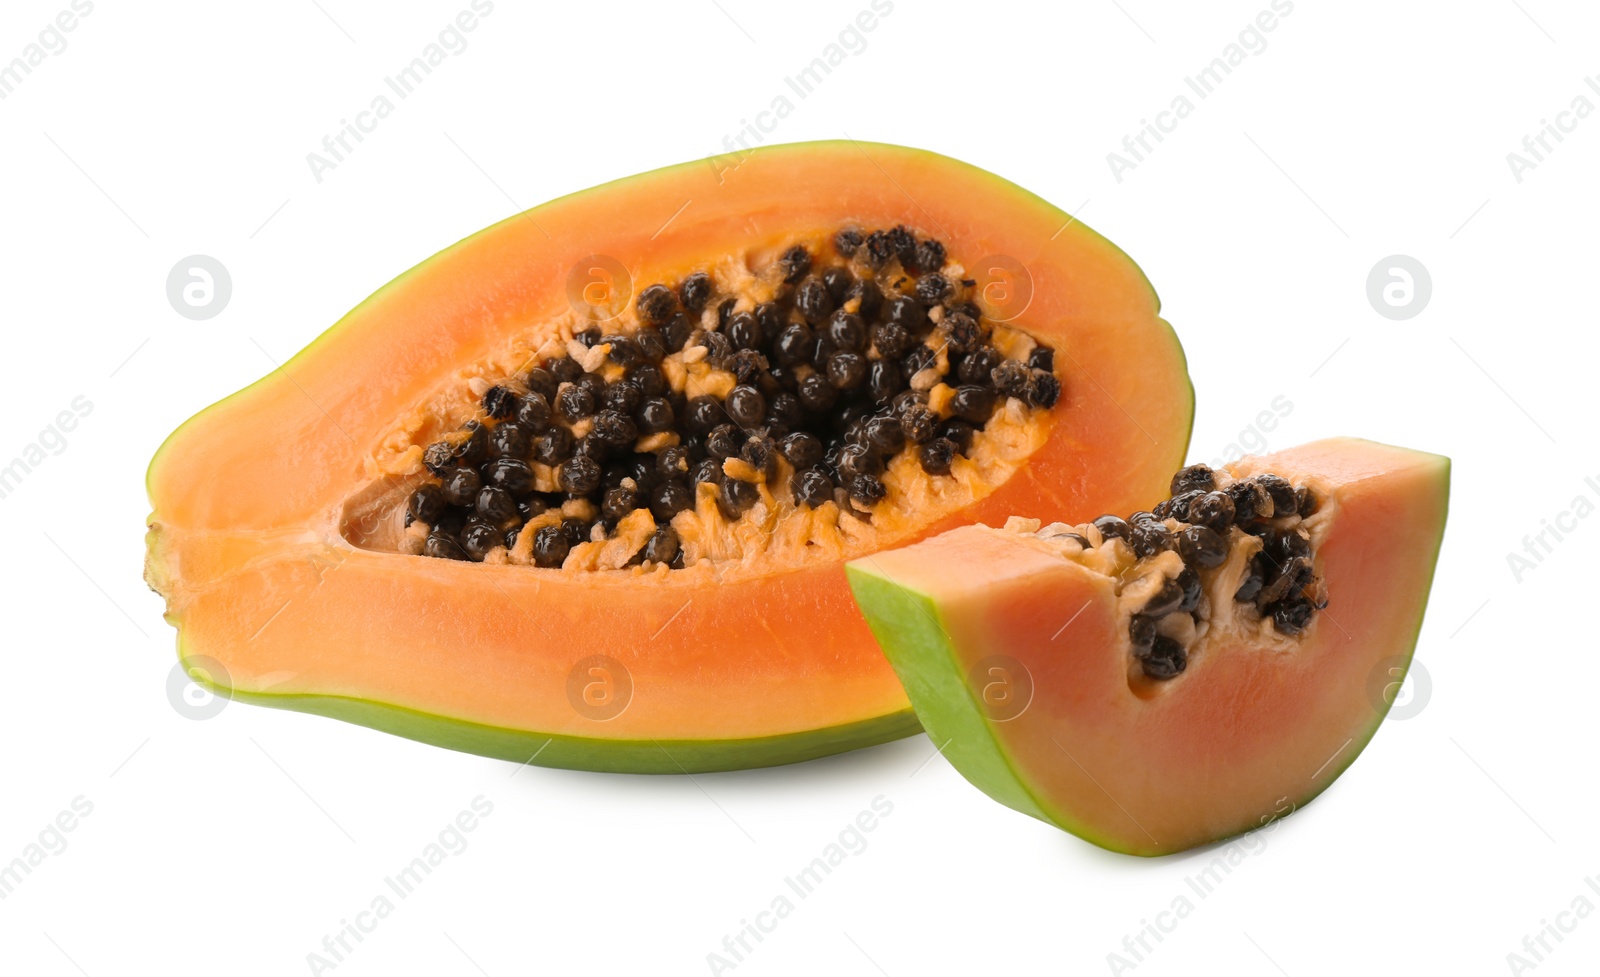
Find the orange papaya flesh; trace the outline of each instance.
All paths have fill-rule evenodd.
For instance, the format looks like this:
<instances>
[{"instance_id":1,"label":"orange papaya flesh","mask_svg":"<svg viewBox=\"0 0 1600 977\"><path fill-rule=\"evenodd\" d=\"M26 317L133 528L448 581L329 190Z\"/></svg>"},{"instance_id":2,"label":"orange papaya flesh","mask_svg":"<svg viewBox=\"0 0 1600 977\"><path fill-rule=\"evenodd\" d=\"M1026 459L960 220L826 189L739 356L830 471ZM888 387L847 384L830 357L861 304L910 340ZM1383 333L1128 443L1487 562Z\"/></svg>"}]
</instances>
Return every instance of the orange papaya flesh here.
<instances>
[{"instance_id":1,"label":"orange papaya flesh","mask_svg":"<svg viewBox=\"0 0 1600 977\"><path fill-rule=\"evenodd\" d=\"M929 152L845 141L763 148L733 168L711 161L674 166L562 198L495 225L441 252L382 288L280 369L189 420L163 444L150 467L146 578L163 597L193 677L236 699L331 716L456 749L541 765L642 772L688 772L793 762L907 735L918 728L901 687L851 600L842 561L972 521L1024 510L1061 518L1130 506L1158 489L1186 449L1194 402L1181 350L1141 272L1118 249L1064 213L995 175ZM544 356L583 353L574 338L586 327L633 336L641 326L634 300L646 283L676 283L707 268L743 303L773 295L770 269L798 242L837 266L829 241L844 227L907 229L942 242L994 335L1052 347L1061 396L1047 407L1007 402L953 474L927 477L905 457L890 462L888 497L863 507L867 518L794 506L782 484L760 485L761 503L739 519L723 519L702 485L694 508L666 520L700 556L681 568L598 555L622 537L577 545L562 567L539 567L510 545L481 563L420 557L406 540L406 498L435 475L422 462L427 446L471 421L494 425L477 401L486 387L515 381ZM613 270L598 296L585 276L595 266Z\"/></svg>"},{"instance_id":2,"label":"orange papaya flesh","mask_svg":"<svg viewBox=\"0 0 1600 977\"><path fill-rule=\"evenodd\" d=\"M1138 560L1120 539L1104 539L1085 526L1044 526L1018 519L1005 529L966 526L910 546L857 559L847 567L858 602L902 679L924 728L967 779L1006 805L1115 851L1148 856L1181 851L1271 823L1315 798L1355 760L1379 726L1412 659L1447 515L1449 461L1444 457L1353 439L1332 439L1234 463L1220 481L1275 473L1318 494L1317 510L1305 519L1271 520L1275 531L1304 532L1313 543L1315 612L1299 632L1234 596L1255 544L1237 527L1233 559L1203 571L1202 629L1188 628L1185 667L1172 676L1153 680L1138 662L1129 622L1152 597L1141 573L1161 558ZM1067 532L1089 537L1090 548L1062 538Z\"/></svg>"}]
</instances>

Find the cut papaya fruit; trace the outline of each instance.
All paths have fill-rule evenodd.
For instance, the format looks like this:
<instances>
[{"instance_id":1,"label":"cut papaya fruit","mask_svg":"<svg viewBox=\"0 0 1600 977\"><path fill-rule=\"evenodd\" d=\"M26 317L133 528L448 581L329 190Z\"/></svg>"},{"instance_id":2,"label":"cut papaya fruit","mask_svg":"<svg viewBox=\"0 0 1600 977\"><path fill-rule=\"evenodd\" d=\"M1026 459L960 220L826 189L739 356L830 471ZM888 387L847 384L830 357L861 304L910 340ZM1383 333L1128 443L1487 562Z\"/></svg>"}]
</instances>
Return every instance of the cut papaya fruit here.
<instances>
[{"instance_id":1,"label":"cut papaya fruit","mask_svg":"<svg viewBox=\"0 0 1600 977\"><path fill-rule=\"evenodd\" d=\"M843 561L975 520L1024 509L1061 518L1127 505L1156 491L1186 449L1194 402L1181 350L1140 270L1118 249L1058 209L990 173L929 152L844 141L762 148L736 165L685 163L562 198L497 224L441 252L382 288L279 370L189 420L163 444L150 467L147 579L164 598L190 673L236 699L324 714L464 751L552 766L655 772L722 769L797 761L906 735L918 728L905 696L850 598Z\"/></svg>"},{"instance_id":2,"label":"cut papaya fruit","mask_svg":"<svg viewBox=\"0 0 1600 977\"><path fill-rule=\"evenodd\" d=\"M932 740L967 779L1004 804L1116 851L1149 856L1177 852L1269 823L1312 800L1348 767L1377 730L1410 663L1426 604L1446 517L1449 463L1447 458L1363 441L1337 438L1238 462L1220 471L1193 465L1174 476L1171 496L1150 511L1074 525L1015 518L1003 528L969 525L901 549L859 558L847 567L855 594Z\"/></svg>"}]
</instances>

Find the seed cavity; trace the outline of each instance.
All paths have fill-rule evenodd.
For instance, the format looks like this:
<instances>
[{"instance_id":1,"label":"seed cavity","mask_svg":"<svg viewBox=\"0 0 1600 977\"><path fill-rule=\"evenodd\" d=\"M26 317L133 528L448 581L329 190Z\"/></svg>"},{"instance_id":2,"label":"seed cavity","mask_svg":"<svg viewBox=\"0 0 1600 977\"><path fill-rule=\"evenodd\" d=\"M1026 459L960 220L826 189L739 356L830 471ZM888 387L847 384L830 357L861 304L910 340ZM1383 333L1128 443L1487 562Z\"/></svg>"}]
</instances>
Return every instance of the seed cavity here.
<instances>
[{"instance_id":1,"label":"seed cavity","mask_svg":"<svg viewBox=\"0 0 1600 977\"><path fill-rule=\"evenodd\" d=\"M706 532L732 532L752 511L780 500L801 510L837 512L839 539L849 539L848 521L871 525L878 506L907 489L907 479L948 480L1003 411L1024 417L1055 408L1063 396L1052 349L985 317L973 298L974 285L939 242L901 228L841 228L824 244L790 243L742 279L708 269L644 287L624 314L547 341L520 370L502 378L474 378L477 408L470 420L421 449L427 477L405 500L405 525L426 533L420 552L434 558L591 569L586 542L630 547L614 565L684 567ZM1143 548L1173 545L1162 530L1144 528Z\"/></svg>"},{"instance_id":2,"label":"seed cavity","mask_svg":"<svg viewBox=\"0 0 1600 977\"><path fill-rule=\"evenodd\" d=\"M1171 480L1169 497L1151 508L1125 517L1107 513L1081 526L1054 525L1029 531L1027 519L1018 528L1060 545L1064 555L1117 575L1122 599L1133 602L1128 625L1130 652L1141 676L1162 683L1184 672L1194 640L1207 631L1218 612L1204 599L1212 581L1236 564L1242 568L1231 596L1235 607L1250 620L1264 622L1287 640L1303 634L1328 602L1327 587L1317 572L1313 536L1305 522L1320 511L1324 502L1309 485L1295 485L1280 475L1265 472L1241 479L1201 464L1179 470Z\"/></svg>"}]
</instances>

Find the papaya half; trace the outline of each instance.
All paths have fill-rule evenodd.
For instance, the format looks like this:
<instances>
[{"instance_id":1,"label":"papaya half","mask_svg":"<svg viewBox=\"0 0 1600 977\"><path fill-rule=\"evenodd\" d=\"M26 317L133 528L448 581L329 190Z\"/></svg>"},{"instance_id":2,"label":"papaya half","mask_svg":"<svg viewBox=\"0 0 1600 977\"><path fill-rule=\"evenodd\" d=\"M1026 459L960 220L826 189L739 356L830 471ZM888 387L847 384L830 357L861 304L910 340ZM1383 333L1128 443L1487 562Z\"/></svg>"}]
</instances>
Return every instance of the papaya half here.
<instances>
[{"instance_id":1,"label":"papaya half","mask_svg":"<svg viewBox=\"0 0 1600 977\"><path fill-rule=\"evenodd\" d=\"M229 698L329 716L446 747L522 763L613 771L688 772L790 763L904 736L920 729L903 690L851 598L843 563L961 525L1024 511L1062 519L1131 507L1161 488L1186 451L1194 401L1182 351L1141 271L1120 250L1054 206L992 174L933 152L833 140L760 149L740 159L680 164L566 196L500 222L440 252L384 286L279 369L188 420L161 446L150 467L146 579L162 597L189 675Z\"/></svg>"}]
</instances>

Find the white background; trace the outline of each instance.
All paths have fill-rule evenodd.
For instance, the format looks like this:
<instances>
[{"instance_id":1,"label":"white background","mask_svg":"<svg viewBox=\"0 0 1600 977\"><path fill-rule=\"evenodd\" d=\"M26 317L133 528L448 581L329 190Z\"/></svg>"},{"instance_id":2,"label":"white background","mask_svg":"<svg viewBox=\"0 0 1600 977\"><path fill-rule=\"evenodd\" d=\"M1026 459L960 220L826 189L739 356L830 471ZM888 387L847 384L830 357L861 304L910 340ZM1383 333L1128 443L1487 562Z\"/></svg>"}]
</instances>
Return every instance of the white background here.
<instances>
[{"instance_id":1,"label":"white background","mask_svg":"<svg viewBox=\"0 0 1600 977\"><path fill-rule=\"evenodd\" d=\"M803 101L783 84L835 39L867 3L496 4L467 42L320 184L305 156L376 95L468 2L97 3L66 41L0 103L0 296L4 329L0 464L21 453L80 394L94 409L1 504L5 630L0 680L0 862L11 860L80 795L94 810L0 906L0 972L21 974L292 974L478 795L494 807L456 854L336 967L337 974L692 974L879 794L894 807L868 840L732 971L756 974L1111 973L1107 955L1183 893L1197 906L1132 973L1157 974L1506 974L1523 938L1569 907L1600 867L1594 822L1596 641L1584 622L1596 577L1581 557L1600 537L1600 519L1587 518L1518 582L1506 557L1581 497L1600 502L1594 419L1597 117L1587 118L1518 182L1505 156L1572 102L1600 66L1600 10L1552 0L1409 4L1296 1L1260 49L1203 102L1182 85L1267 7L1266 1L935 4L896 0L865 44ZM1186 345L1199 396L1192 458L1216 459L1281 395L1292 405L1266 446L1352 433L1453 456L1453 511L1418 657L1430 679L1333 789L1256 843L1256 850L1205 900L1184 885L1218 850L1148 861L1111 855L988 801L921 738L796 767L679 779L522 769L303 715L231 704L210 722L185 719L167 701L174 637L141 580L144 466L163 437L190 414L271 370L379 285L441 247L524 206L616 177L709 154L783 93L795 104L768 142L849 136L928 147L985 166L1076 212L1142 263ZM189 254L214 255L232 272L232 302L209 322L180 318L163 290L169 269ZM1432 272L1432 302L1406 322L1379 317L1365 295L1368 270L1390 254L1413 255ZM1145 162L1115 180L1105 156L1180 93L1197 105ZM68 0L9 0L0 11L0 63L20 54ZM1537 974L1592 974L1600 960L1600 918L1587 917L1537 967Z\"/></svg>"}]
</instances>

